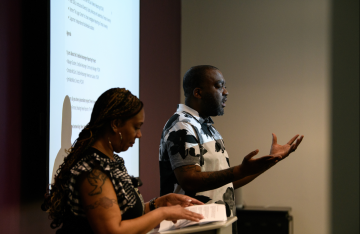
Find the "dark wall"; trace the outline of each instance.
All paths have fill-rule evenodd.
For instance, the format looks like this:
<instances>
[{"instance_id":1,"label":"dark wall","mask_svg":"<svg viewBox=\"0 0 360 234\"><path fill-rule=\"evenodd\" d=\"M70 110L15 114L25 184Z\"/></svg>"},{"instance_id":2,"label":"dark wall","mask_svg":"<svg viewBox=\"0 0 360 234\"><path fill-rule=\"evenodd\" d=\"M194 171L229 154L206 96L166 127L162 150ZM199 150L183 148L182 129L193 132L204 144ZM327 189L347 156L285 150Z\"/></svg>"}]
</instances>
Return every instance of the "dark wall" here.
<instances>
[{"instance_id":1,"label":"dark wall","mask_svg":"<svg viewBox=\"0 0 360 234\"><path fill-rule=\"evenodd\" d=\"M331 70L332 78L332 124L331 128L332 132L332 149L331 170L332 174L331 183L331 230L333 234L344 233L359 233L359 1L353 0L354 1L332 0L332 47Z\"/></svg>"},{"instance_id":2,"label":"dark wall","mask_svg":"<svg viewBox=\"0 0 360 234\"><path fill-rule=\"evenodd\" d=\"M12 0L14 1L2 1L0 9L0 105L0 147L1 151L0 158L0 233L14 234L23 233L55 233L49 227L49 221L46 213L41 211L40 206L47 183L47 124L46 120L48 98L47 93L48 65L47 52L48 34L48 7L45 1ZM167 118L171 116L180 100L180 1L173 1L157 0L157 1L140 1L140 97L145 104L146 116L146 122L142 130L143 136L140 142L140 175L145 185L140 189L146 200L159 194L158 149L161 132Z\"/></svg>"},{"instance_id":3,"label":"dark wall","mask_svg":"<svg viewBox=\"0 0 360 234\"><path fill-rule=\"evenodd\" d=\"M20 0L14 0L12 1L2 1L0 9L0 151L1 149L0 158L0 233L18 233L20 228L19 224L20 220L20 179L21 131L21 95L21 61L21 21Z\"/></svg>"},{"instance_id":4,"label":"dark wall","mask_svg":"<svg viewBox=\"0 0 360 234\"><path fill-rule=\"evenodd\" d=\"M181 6L179 0L173 1L163 0L153 1L141 0L140 21L140 98L144 103L145 113L145 123L142 129L143 138L140 141L140 176L144 184L140 189L146 201L160 195L159 158L159 147L162 130L167 120L176 110L177 105L180 101L180 54Z\"/></svg>"}]
</instances>

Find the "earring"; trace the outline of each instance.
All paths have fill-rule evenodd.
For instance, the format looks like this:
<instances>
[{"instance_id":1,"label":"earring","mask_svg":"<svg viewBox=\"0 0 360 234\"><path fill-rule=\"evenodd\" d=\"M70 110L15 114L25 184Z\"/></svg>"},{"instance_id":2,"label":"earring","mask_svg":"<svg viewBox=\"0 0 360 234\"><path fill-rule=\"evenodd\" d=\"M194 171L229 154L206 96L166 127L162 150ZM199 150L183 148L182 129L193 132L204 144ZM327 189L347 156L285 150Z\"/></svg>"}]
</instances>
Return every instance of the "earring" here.
<instances>
[{"instance_id":1,"label":"earring","mask_svg":"<svg viewBox=\"0 0 360 234\"><path fill-rule=\"evenodd\" d=\"M122 135L120 131L119 134L122 141Z\"/></svg>"},{"instance_id":2,"label":"earring","mask_svg":"<svg viewBox=\"0 0 360 234\"><path fill-rule=\"evenodd\" d=\"M109 138L108 137L109 145L112 146L111 144L112 144Z\"/></svg>"}]
</instances>

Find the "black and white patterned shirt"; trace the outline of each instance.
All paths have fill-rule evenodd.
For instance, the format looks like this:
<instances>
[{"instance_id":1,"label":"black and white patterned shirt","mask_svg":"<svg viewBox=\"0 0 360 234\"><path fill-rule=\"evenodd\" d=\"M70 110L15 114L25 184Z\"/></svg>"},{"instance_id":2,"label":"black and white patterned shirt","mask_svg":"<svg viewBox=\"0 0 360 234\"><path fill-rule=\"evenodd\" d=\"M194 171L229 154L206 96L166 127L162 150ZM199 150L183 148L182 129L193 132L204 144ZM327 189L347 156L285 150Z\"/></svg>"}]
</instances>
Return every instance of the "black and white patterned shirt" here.
<instances>
[{"instance_id":1,"label":"black and white patterned shirt","mask_svg":"<svg viewBox=\"0 0 360 234\"><path fill-rule=\"evenodd\" d=\"M195 198L205 203L212 203L225 204L228 217L235 215L235 201L233 184L230 183L216 189L192 194L183 190L178 183L173 170L179 167L187 165L197 165L201 167L201 171L217 171L226 169L230 167L228 155L225 149L223 139L217 130L212 126L213 122L211 118L204 119L199 116L198 112L183 104L179 104L176 112L167 122L163 130L160 144L159 155L160 177L160 194L163 195L174 192L187 195Z\"/></svg>"},{"instance_id":2,"label":"black and white patterned shirt","mask_svg":"<svg viewBox=\"0 0 360 234\"><path fill-rule=\"evenodd\" d=\"M83 157L70 169L71 176L69 180L65 185L66 200L67 204L66 210L63 216L63 222L61 228L56 231L56 234L73 234L71 233L93 234L91 227L85 215L85 212L81 205L80 196L77 185L79 177L82 173L88 173L95 169L99 169L108 175L114 187L122 217L122 220L134 219L142 215L144 211L144 203L142 197L137 188L141 183L139 179L129 176L126 169L122 158L115 154L114 155L114 160L111 159L97 149L91 147L83 153Z\"/></svg>"},{"instance_id":3,"label":"black and white patterned shirt","mask_svg":"<svg viewBox=\"0 0 360 234\"><path fill-rule=\"evenodd\" d=\"M76 188L77 181L81 173L90 172L95 168L100 167L102 171L108 174L113 185L122 215L130 208L134 207L137 201L137 197L139 197L142 204L142 195L138 193L137 186L133 184L134 179L128 174L124 164L124 159L115 154L113 155L115 160L112 160L97 149L91 147L84 153L84 157L71 168L71 177L69 181L66 185L68 194L67 202L70 208L71 212L75 215L85 216L85 213L80 203L80 197L79 192Z\"/></svg>"}]
</instances>

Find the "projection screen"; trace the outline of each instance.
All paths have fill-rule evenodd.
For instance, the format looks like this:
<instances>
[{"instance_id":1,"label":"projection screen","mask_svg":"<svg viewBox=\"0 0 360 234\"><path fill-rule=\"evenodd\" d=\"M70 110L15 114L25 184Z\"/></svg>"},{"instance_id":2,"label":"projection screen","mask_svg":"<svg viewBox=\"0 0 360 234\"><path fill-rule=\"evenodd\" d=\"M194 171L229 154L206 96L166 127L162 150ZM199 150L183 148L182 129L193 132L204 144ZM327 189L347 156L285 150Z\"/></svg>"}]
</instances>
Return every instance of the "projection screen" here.
<instances>
[{"instance_id":1,"label":"projection screen","mask_svg":"<svg viewBox=\"0 0 360 234\"><path fill-rule=\"evenodd\" d=\"M107 89L115 87L124 87L128 89L139 98L139 0L65 0L50 0L50 56L49 135L49 182L53 183L53 176L66 155L65 150L69 149L79 133L89 121L94 102ZM133 147L119 155L124 158L126 166L130 175L139 176L139 143L137 140Z\"/></svg>"}]
</instances>

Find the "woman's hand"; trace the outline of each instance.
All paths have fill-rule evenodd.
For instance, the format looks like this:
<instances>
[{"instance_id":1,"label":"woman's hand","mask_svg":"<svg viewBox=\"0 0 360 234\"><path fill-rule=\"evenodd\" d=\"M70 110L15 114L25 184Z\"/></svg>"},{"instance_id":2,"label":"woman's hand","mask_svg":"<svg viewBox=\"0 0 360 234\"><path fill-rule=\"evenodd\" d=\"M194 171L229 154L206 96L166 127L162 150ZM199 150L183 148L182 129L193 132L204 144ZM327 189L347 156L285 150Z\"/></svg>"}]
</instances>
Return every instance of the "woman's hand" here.
<instances>
[{"instance_id":1,"label":"woman's hand","mask_svg":"<svg viewBox=\"0 0 360 234\"><path fill-rule=\"evenodd\" d=\"M183 207L186 207L194 205L201 205L205 204L195 199L188 196L183 195L179 194L171 193L166 195L165 195L156 199L155 203L156 205L156 207L162 207L179 205Z\"/></svg>"},{"instance_id":2,"label":"woman's hand","mask_svg":"<svg viewBox=\"0 0 360 234\"><path fill-rule=\"evenodd\" d=\"M198 222L202 219L204 218L203 215L190 211L184 208L179 205L174 206L162 207L158 209L162 211L164 215L164 219L169 221L173 221L175 224L177 220L182 219L186 219L192 221Z\"/></svg>"}]
</instances>

